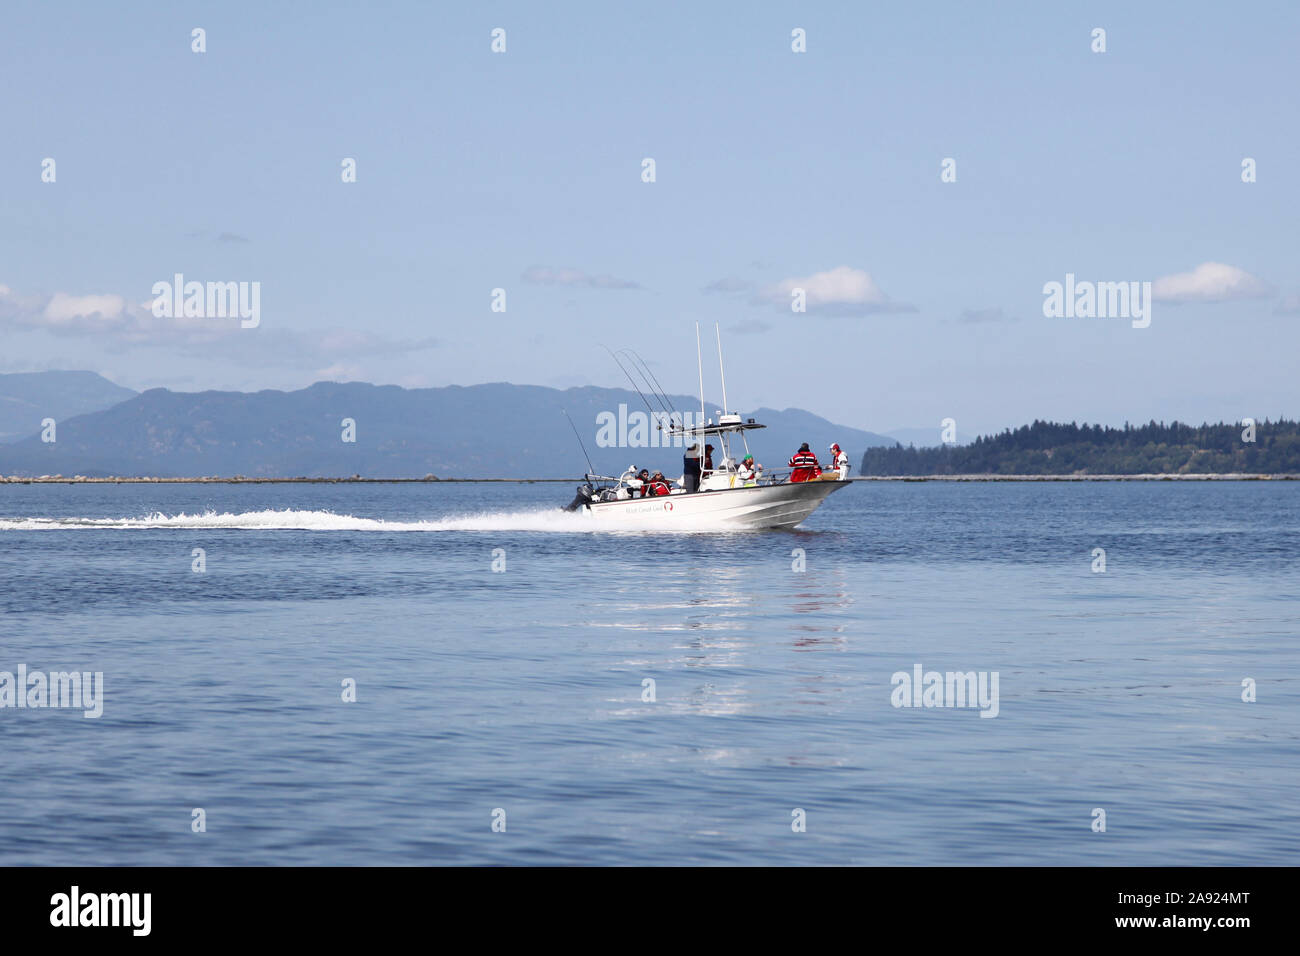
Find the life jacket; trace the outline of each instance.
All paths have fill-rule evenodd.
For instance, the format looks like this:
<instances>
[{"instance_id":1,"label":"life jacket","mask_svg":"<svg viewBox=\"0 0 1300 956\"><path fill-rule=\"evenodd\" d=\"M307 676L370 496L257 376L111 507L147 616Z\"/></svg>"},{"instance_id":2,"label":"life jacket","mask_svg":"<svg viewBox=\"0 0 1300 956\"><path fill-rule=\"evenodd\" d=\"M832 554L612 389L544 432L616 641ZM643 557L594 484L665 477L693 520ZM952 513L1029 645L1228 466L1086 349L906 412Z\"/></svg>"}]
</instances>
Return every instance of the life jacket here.
<instances>
[{"instance_id":1,"label":"life jacket","mask_svg":"<svg viewBox=\"0 0 1300 956\"><path fill-rule=\"evenodd\" d=\"M648 494L651 496L658 496L667 495L671 492L666 482L662 480L652 480L648 486Z\"/></svg>"},{"instance_id":2,"label":"life jacket","mask_svg":"<svg viewBox=\"0 0 1300 956\"><path fill-rule=\"evenodd\" d=\"M795 452L787 464L793 469L790 479L791 482L799 482L806 481L816 476L820 471L818 461L812 452Z\"/></svg>"}]
</instances>

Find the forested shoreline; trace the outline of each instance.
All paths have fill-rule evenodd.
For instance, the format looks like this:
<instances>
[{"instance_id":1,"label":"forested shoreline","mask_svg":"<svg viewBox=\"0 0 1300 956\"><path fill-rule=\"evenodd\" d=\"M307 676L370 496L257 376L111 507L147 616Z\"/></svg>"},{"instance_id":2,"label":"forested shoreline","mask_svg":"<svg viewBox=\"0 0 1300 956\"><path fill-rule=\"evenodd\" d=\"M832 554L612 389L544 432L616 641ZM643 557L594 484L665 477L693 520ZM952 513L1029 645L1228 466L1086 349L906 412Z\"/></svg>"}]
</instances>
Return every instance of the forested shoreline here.
<instances>
[{"instance_id":1,"label":"forested shoreline","mask_svg":"<svg viewBox=\"0 0 1300 956\"><path fill-rule=\"evenodd\" d=\"M1253 424L1227 423L1192 425L1176 422L1117 427L1040 421L992 436L982 436L969 444L919 448L912 446L873 447L864 453L859 474L866 476L992 474L1016 475L1259 474L1300 473L1300 422L1284 419L1273 422L1266 419Z\"/></svg>"}]
</instances>

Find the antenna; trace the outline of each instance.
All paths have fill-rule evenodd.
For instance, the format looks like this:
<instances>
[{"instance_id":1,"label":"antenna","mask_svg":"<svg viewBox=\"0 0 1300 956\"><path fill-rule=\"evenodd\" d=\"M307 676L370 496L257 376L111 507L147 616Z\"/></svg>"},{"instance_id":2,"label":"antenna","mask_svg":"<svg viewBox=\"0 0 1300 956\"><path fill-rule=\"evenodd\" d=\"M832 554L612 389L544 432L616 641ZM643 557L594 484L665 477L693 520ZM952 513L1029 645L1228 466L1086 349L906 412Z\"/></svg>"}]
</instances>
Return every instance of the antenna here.
<instances>
[{"instance_id":1,"label":"antenna","mask_svg":"<svg viewBox=\"0 0 1300 956\"><path fill-rule=\"evenodd\" d=\"M583 452L588 464L588 477L594 475L594 467L591 462L579 433L571 418L567 413L567 410L561 409L564 416L568 419Z\"/></svg>"},{"instance_id":2,"label":"antenna","mask_svg":"<svg viewBox=\"0 0 1300 956\"><path fill-rule=\"evenodd\" d=\"M718 323L715 322L715 333L717 341L723 402L723 408L722 410L724 414L729 411L727 403L725 384L725 370L723 366L723 360L720 336L720 329Z\"/></svg>"},{"instance_id":3,"label":"antenna","mask_svg":"<svg viewBox=\"0 0 1300 956\"><path fill-rule=\"evenodd\" d=\"M701 416L697 427L701 429L704 427L706 421L702 371L702 355L700 343L699 323L696 321L697 345L697 363L699 370L699 379L701 410Z\"/></svg>"}]
</instances>

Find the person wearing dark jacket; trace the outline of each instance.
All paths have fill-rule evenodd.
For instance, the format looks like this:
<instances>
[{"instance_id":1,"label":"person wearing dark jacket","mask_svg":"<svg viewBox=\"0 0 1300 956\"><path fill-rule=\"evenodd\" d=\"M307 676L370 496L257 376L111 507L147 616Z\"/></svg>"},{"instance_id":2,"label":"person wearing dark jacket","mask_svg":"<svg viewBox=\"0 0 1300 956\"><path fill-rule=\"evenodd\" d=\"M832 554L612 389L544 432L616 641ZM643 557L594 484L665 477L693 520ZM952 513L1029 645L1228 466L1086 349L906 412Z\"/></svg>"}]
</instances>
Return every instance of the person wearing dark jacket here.
<instances>
[{"instance_id":1,"label":"person wearing dark jacket","mask_svg":"<svg viewBox=\"0 0 1300 956\"><path fill-rule=\"evenodd\" d=\"M810 480L820 474L820 467L816 457L810 450L809 445L805 441L791 458L788 464L793 469L790 478L790 482L801 482Z\"/></svg>"},{"instance_id":2,"label":"person wearing dark jacket","mask_svg":"<svg viewBox=\"0 0 1300 956\"><path fill-rule=\"evenodd\" d=\"M695 443L687 449L684 458L683 484L687 493L697 492L699 486L701 467L699 445Z\"/></svg>"}]
</instances>

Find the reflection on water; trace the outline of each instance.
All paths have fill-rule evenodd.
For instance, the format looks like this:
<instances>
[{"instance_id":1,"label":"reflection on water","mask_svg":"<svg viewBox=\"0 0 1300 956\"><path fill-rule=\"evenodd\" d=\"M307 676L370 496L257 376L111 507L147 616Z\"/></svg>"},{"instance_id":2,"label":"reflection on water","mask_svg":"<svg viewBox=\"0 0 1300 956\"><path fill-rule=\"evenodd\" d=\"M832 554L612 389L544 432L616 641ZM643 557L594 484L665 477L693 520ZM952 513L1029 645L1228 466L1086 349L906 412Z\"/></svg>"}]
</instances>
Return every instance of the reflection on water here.
<instances>
[{"instance_id":1,"label":"reflection on water","mask_svg":"<svg viewBox=\"0 0 1300 956\"><path fill-rule=\"evenodd\" d=\"M1298 848L1299 726L1300 483L982 485L872 483L835 494L801 532L733 535L582 534L548 512L553 486L6 486L0 498L0 591L6 664L103 670L105 714L95 722L53 711L0 720L8 787L0 788L0 864L143 864L642 863L896 863L900 843L914 864L1291 864ZM892 707L890 675L913 667L1000 672L1001 708L995 720L967 711ZM221 806L223 841L194 841L158 809ZM1087 809L1104 804L1124 825L1124 839L1091 839ZM510 840L489 839L480 810L510 808ZM790 807L810 809L809 839L788 839ZM142 521L152 513L246 517L227 520ZM62 531L39 519L72 515L96 523ZM338 700L341 677L357 678L358 704ZM1107 548L1108 572L1090 573L1092 547ZM1259 680L1259 702L1240 700L1242 678ZM207 549L207 573L190 571L194 547ZM496 548L509 559L504 574L490 571Z\"/></svg>"}]
</instances>

